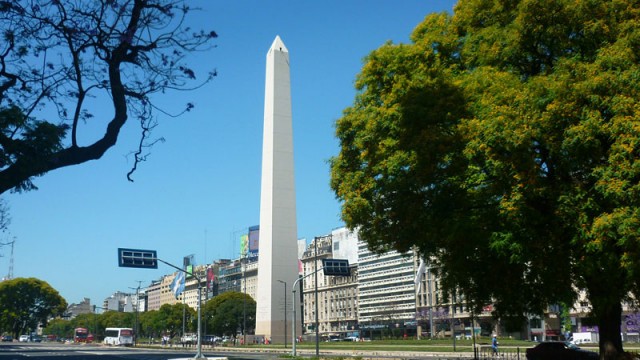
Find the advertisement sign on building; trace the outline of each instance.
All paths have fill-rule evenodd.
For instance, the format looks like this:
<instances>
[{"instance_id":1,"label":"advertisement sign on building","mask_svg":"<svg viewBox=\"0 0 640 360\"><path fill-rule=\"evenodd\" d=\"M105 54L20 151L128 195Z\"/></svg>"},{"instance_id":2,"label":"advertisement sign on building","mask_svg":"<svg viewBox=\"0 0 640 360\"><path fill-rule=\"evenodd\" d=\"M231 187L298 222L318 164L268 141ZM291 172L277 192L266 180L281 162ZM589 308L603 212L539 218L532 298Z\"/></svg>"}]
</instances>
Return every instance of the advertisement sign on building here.
<instances>
[{"instance_id":1,"label":"advertisement sign on building","mask_svg":"<svg viewBox=\"0 0 640 360\"><path fill-rule=\"evenodd\" d=\"M632 314L630 314L625 316L625 322L627 333L640 333L640 314L636 313Z\"/></svg>"},{"instance_id":2,"label":"advertisement sign on building","mask_svg":"<svg viewBox=\"0 0 640 360\"><path fill-rule=\"evenodd\" d=\"M254 256L258 254L259 246L259 226L253 226L249 228L248 240L249 244L248 250L250 256Z\"/></svg>"}]
</instances>

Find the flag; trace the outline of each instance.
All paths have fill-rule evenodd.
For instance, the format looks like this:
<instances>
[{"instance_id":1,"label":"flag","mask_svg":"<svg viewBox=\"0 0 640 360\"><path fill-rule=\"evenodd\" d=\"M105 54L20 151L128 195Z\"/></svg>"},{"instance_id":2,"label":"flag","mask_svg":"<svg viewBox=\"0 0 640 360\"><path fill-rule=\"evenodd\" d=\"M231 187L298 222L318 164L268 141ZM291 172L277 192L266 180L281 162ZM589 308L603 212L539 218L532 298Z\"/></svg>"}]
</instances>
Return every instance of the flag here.
<instances>
[{"instance_id":1,"label":"flag","mask_svg":"<svg viewBox=\"0 0 640 360\"><path fill-rule=\"evenodd\" d=\"M176 298L177 299L180 294L184 291L185 285L185 273L181 271L179 272L178 272L171 285L171 290Z\"/></svg>"},{"instance_id":2,"label":"flag","mask_svg":"<svg viewBox=\"0 0 640 360\"><path fill-rule=\"evenodd\" d=\"M215 279L215 275L213 270L212 268L208 268L207 271L207 289L212 290L213 288L214 283Z\"/></svg>"},{"instance_id":3,"label":"flag","mask_svg":"<svg viewBox=\"0 0 640 360\"><path fill-rule=\"evenodd\" d=\"M421 286L422 274L424 274L426 269L426 265L424 259L420 259L420 263L415 277L414 284L416 289L416 293L420 293Z\"/></svg>"}]
</instances>

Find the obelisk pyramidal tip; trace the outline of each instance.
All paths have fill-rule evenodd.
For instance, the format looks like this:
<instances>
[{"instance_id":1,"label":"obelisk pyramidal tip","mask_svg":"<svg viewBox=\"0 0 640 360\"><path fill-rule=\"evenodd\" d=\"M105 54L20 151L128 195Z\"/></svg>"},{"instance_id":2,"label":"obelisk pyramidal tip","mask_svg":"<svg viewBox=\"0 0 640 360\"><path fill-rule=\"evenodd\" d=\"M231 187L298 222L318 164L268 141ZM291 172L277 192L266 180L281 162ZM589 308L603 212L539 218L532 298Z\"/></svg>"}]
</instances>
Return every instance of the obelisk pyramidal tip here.
<instances>
[{"instance_id":1,"label":"obelisk pyramidal tip","mask_svg":"<svg viewBox=\"0 0 640 360\"><path fill-rule=\"evenodd\" d=\"M271 46L270 50L277 50L285 52L289 53L286 47L283 42L279 36L276 36Z\"/></svg>"},{"instance_id":2,"label":"obelisk pyramidal tip","mask_svg":"<svg viewBox=\"0 0 640 360\"><path fill-rule=\"evenodd\" d=\"M294 165L289 52L280 37L276 36L266 56L266 67L262 167L260 215L260 237L259 246L257 302L255 336L268 339L275 343L284 343L286 337L290 337L285 330L286 312L291 303L291 296L287 299L286 294L291 291L291 287L298 277L296 202L294 179Z\"/></svg>"}]
</instances>

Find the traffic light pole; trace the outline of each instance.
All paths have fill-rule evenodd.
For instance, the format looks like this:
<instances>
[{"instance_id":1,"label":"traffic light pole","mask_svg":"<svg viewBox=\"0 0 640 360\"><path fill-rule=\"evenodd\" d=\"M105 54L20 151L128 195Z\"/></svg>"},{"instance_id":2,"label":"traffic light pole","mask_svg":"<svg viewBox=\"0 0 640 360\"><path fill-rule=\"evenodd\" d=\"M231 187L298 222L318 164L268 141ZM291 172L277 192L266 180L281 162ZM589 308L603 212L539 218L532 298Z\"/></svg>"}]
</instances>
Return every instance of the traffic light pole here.
<instances>
[{"instance_id":1,"label":"traffic light pole","mask_svg":"<svg viewBox=\"0 0 640 360\"><path fill-rule=\"evenodd\" d=\"M198 286L198 296L197 317L198 315L197 330L198 333L197 338L197 352L193 359L208 359L202 353L202 344L201 337L202 339L201 318L201 278L194 273L189 272L185 270L156 257L156 260L176 269L183 272L188 275L194 276L196 278Z\"/></svg>"},{"instance_id":2,"label":"traffic light pole","mask_svg":"<svg viewBox=\"0 0 640 360\"><path fill-rule=\"evenodd\" d=\"M130 249L124 248L118 248L118 257L119 267L126 267L152 269L157 269L158 265L157 262L161 262L188 275L195 277L197 281L198 291L198 302L197 311L198 321L197 352L193 359L207 359L202 353L202 339L201 316L202 288L201 284L202 282L200 277L194 273L186 271L186 270L163 260L157 257L157 252L153 250Z\"/></svg>"}]
</instances>

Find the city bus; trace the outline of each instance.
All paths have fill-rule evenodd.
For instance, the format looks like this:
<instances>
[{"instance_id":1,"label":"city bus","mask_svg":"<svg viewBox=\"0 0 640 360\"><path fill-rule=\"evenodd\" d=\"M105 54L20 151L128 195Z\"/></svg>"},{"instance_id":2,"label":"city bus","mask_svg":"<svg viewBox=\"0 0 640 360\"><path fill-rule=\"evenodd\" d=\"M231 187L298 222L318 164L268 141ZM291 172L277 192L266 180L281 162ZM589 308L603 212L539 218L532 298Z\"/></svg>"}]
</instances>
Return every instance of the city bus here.
<instances>
[{"instance_id":1,"label":"city bus","mask_svg":"<svg viewBox=\"0 0 640 360\"><path fill-rule=\"evenodd\" d=\"M90 336L87 329L85 328L75 328L74 330L74 334L73 341L76 343L84 343L91 342L92 340L92 336Z\"/></svg>"},{"instance_id":2,"label":"city bus","mask_svg":"<svg viewBox=\"0 0 640 360\"><path fill-rule=\"evenodd\" d=\"M105 335L103 343L106 345L125 346L133 346L133 330L130 328L105 328Z\"/></svg>"}]
</instances>

